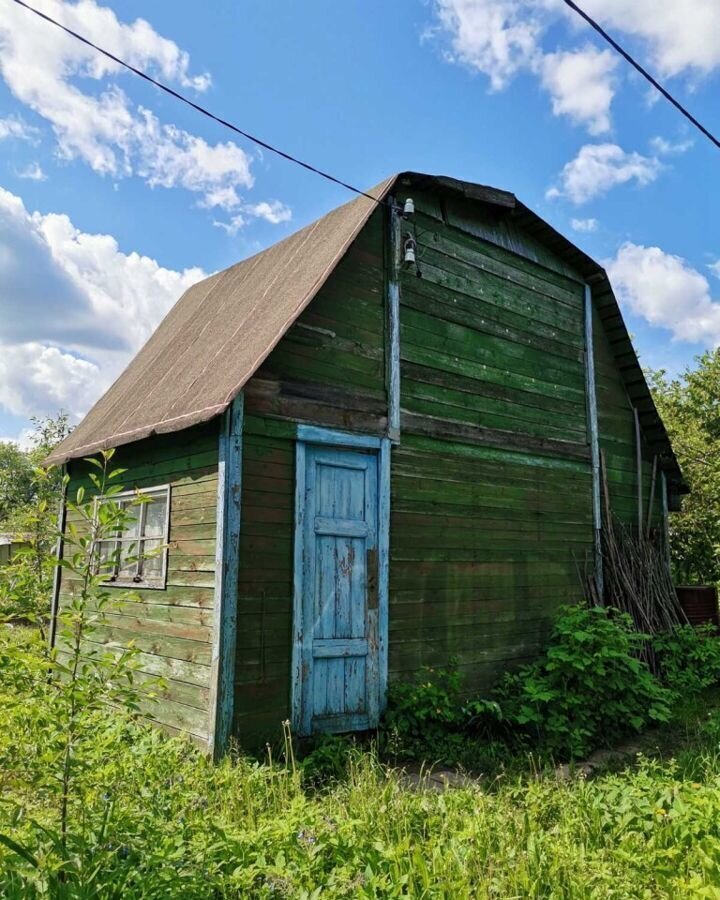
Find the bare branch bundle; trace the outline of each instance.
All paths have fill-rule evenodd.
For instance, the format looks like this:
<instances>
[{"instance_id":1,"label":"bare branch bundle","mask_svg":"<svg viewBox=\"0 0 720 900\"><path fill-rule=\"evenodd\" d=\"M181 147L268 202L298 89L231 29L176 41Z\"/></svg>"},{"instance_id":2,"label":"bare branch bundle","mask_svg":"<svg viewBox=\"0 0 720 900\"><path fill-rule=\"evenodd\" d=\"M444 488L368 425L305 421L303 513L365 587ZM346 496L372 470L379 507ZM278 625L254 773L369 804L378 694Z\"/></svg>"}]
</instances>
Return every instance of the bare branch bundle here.
<instances>
[{"instance_id":1,"label":"bare branch bundle","mask_svg":"<svg viewBox=\"0 0 720 900\"><path fill-rule=\"evenodd\" d=\"M602 472L604 497L603 546L604 596L599 596L593 572L586 565L583 579L587 602L596 605L607 605L629 614L639 632L651 635L672 629L688 622L678 599L670 572L664 534L659 530L654 533L649 529L628 527L612 513L605 467L602 459ZM656 668L651 646L646 641L641 655L652 669Z\"/></svg>"}]
</instances>

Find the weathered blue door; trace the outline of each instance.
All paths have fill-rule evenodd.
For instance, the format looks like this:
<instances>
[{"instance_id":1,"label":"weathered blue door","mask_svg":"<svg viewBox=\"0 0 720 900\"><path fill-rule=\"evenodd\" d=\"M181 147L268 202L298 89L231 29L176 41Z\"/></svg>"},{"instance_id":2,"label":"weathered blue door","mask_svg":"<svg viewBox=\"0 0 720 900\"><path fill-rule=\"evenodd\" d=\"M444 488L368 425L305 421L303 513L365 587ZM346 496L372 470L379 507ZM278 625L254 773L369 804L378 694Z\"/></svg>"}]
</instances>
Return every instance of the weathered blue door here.
<instances>
[{"instance_id":1,"label":"weathered blue door","mask_svg":"<svg viewBox=\"0 0 720 900\"><path fill-rule=\"evenodd\" d=\"M362 730L378 725L380 685L378 662L378 461L377 452L308 445L304 449L304 472L299 472L298 500L302 500L303 511L297 526L301 529L302 555L296 555L296 565L301 564L301 622L296 624L296 638L300 643L295 697L299 702L295 725L301 734Z\"/></svg>"}]
</instances>

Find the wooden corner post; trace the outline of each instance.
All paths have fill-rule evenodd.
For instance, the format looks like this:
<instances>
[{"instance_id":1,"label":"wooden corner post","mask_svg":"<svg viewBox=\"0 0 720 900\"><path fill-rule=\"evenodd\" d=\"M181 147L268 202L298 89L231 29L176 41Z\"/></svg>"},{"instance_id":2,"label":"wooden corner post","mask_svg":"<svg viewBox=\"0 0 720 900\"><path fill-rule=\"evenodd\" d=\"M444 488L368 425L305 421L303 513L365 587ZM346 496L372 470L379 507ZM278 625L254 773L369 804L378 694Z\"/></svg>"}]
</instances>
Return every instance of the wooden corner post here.
<instances>
[{"instance_id":1,"label":"wooden corner post","mask_svg":"<svg viewBox=\"0 0 720 900\"><path fill-rule=\"evenodd\" d=\"M587 433L591 454L592 482L593 532L594 563L596 586L599 598L602 599L604 591L603 557L602 548L602 519L600 477L600 460L597 395L595 369L592 290L589 284L584 285L584 309L587 413Z\"/></svg>"},{"instance_id":2,"label":"wooden corner post","mask_svg":"<svg viewBox=\"0 0 720 900\"><path fill-rule=\"evenodd\" d=\"M394 196L389 196L387 206L387 232L388 236L386 258L386 292L388 316L386 356L387 366L388 416L387 434L392 442L397 443L400 438L400 265L401 243L401 222L400 209L396 205Z\"/></svg>"},{"instance_id":3,"label":"wooden corner post","mask_svg":"<svg viewBox=\"0 0 720 900\"><path fill-rule=\"evenodd\" d=\"M242 452L244 398L241 392L228 408L222 418L219 439L214 614L210 683L208 743L213 758L219 758L226 751L232 734L236 643L240 526L241 516Z\"/></svg>"}]
</instances>

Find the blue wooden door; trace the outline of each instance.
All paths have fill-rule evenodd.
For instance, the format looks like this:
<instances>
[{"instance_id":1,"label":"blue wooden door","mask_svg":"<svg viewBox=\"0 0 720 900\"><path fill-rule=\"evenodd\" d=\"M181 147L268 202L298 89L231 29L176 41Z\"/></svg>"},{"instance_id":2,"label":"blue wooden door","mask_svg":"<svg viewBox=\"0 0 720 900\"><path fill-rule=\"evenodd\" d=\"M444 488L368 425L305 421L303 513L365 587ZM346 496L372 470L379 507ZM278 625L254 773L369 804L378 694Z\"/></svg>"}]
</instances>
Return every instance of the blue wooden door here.
<instances>
[{"instance_id":1,"label":"blue wooden door","mask_svg":"<svg viewBox=\"0 0 720 900\"><path fill-rule=\"evenodd\" d=\"M377 547L378 529L378 460L376 452L307 445L305 449L304 510L302 525L302 599L300 697L299 729L302 734L361 730L377 726L379 714Z\"/></svg>"}]
</instances>

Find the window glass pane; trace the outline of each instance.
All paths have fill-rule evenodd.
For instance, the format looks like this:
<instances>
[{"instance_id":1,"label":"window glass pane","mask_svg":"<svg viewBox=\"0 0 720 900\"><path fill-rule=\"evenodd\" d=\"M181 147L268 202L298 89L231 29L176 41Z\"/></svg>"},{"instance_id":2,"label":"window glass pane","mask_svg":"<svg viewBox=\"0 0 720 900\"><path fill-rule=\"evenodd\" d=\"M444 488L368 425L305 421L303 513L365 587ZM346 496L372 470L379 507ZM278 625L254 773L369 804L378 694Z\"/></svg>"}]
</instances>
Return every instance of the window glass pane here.
<instances>
[{"instance_id":1,"label":"window glass pane","mask_svg":"<svg viewBox=\"0 0 720 900\"><path fill-rule=\"evenodd\" d=\"M152 501L145 505L145 521L144 536L154 538L165 538L165 529L167 506L167 495L164 493L154 495Z\"/></svg>"},{"instance_id":2,"label":"window glass pane","mask_svg":"<svg viewBox=\"0 0 720 900\"><path fill-rule=\"evenodd\" d=\"M98 574L109 576L113 574L114 568L114 558L113 554L116 546L114 541L103 541L98 543Z\"/></svg>"},{"instance_id":3,"label":"window glass pane","mask_svg":"<svg viewBox=\"0 0 720 900\"><path fill-rule=\"evenodd\" d=\"M120 558L118 573L118 579L131 579L137 574L137 555L138 547L137 542L124 543L121 547Z\"/></svg>"},{"instance_id":4,"label":"window glass pane","mask_svg":"<svg viewBox=\"0 0 720 900\"><path fill-rule=\"evenodd\" d=\"M163 552L160 548L163 546L163 541L157 539L144 541L144 545L142 571L143 580L149 582L156 582L160 580L162 576L163 560Z\"/></svg>"},{"instance_id":5,"label":"window glass pane","mask_svg":"<svg viewBox=\"0 0 720 900\"><path fill-rule=\"evenodd\" d=\"M121 535L123 539L131 539L137 537L141 508L139 505L130 505L127 501L118 504L125 512L125 521L124 521Z\"/></svg>"}]
</instances>

